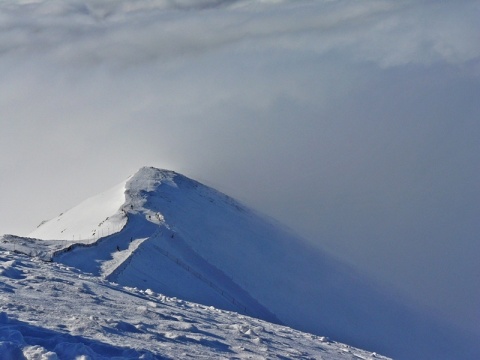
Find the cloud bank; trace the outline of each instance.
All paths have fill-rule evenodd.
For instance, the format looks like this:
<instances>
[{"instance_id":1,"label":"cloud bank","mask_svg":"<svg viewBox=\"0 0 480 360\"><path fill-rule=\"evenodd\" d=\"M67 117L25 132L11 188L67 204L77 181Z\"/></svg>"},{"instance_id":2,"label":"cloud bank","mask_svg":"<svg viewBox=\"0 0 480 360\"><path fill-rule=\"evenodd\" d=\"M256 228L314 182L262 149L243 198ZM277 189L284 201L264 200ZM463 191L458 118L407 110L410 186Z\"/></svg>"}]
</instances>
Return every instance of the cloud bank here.
<instances>
[{"instance_id":1,"label":"cloud bank","mask_svg":"<svg viewBox=\"0 0 480 360\"><path fill-rule=\"evenodd\" d=\"M451 1L324 0L314 1L207 1L128 0L110 1L11 1L0 3L0 172L0 233L27 233L43 220L119 182L145 164L171 168L210 184L281 220L314 243L440 313L461 328L480 334L478 326L480 290L476 285L480 276L478 232L479 199L480 107L480 2L471 0Z\"/></svg>"}]
</instances>

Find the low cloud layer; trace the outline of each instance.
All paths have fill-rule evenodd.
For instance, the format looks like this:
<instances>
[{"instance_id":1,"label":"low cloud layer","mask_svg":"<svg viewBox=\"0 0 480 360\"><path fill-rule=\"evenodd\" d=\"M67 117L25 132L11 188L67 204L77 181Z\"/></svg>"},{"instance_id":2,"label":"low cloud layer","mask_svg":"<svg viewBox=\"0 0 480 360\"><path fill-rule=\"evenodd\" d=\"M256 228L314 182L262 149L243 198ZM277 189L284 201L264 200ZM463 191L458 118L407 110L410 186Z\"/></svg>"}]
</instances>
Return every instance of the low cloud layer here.
<instances>
[{"instance_id":1,"label":"low cloud layer","mask_svg":"<svg viewBox=\"0 0 480 360\"><path fill-rule=\"evenodd\" d=\"M478 325L480 290L476 285L480 276L478 232L479 197L480 109L480 3L476 1L391 1L381 0L287 1L169 1L165 0L73 1L3 1L0 5L0 64L1 178L0 233L28 233L41 221L118 182L144 165L171 168L211 185L284 222L306 238L438 312L457 325L480 335Z\"/></svg>"}]
</instances>

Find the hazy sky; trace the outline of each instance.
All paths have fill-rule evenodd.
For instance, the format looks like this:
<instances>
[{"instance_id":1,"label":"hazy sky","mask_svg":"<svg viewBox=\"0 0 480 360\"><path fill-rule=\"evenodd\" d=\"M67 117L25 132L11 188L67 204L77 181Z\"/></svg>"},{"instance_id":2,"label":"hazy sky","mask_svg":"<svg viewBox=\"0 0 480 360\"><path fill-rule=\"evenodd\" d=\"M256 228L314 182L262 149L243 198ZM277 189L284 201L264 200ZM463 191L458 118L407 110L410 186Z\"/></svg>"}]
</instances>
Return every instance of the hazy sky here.
<instances>
[{"instance_id":1,"label":"hazy sky","mask_svg":"<svg viewBox=\"0 0 480 360\"><path fill-rule=\"evenodd\" d=\"M480 334L480 220L480 1L296 0L204 0L5 0L0 2L0 233L27 234L41 222L118 183L144 165L169 168L206 183L279 220L324 249L440 313L457 325Z\"/></svg>"}]
</instances>

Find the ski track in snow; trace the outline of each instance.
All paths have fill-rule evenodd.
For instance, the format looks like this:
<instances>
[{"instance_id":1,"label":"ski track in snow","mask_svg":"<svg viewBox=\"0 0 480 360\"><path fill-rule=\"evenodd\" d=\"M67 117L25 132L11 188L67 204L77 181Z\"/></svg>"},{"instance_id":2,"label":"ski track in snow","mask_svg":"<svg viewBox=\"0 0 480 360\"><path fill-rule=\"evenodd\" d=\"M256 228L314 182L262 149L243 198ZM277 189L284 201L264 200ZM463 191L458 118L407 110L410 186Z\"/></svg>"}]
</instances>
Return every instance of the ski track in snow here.
<instances>
[{"instance_id":1,"label":"ski track in snow","mask_svg":"<svg viewBox=\"0 0 480 360\"><path fill-rule=\"evenodd\" d=\"M46 262L8 251L0 251L0 359L49 359L152 359L185 358L210 359L214 358L235 359L386 359L380 356L309 334L242 315L161 295L150 290L141 290L121 286L61 264Z\"/></svg>"}]
</instances>

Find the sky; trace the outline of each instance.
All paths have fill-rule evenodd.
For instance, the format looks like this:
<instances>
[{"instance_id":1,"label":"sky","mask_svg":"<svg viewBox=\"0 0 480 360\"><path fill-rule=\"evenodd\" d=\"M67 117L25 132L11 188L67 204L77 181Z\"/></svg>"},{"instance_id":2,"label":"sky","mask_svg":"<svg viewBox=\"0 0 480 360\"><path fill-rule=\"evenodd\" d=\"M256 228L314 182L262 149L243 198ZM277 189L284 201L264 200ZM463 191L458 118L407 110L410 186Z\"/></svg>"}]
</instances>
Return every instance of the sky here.
<instances>
[{"instance_id":1,"label":"sky","mask_svg":"<svg viewBox=\"0 0 480 360\"><path fill-rule=\"evenodd\" d=\"M480 335L480 261L480 221L480 100L480 1L298 0L21 0L3 0L0 5L0 233L27 235L40 223L113 186L146 165L175 170L226 193L282 223L321 248L358 269L462 329Z\"/></svg>"}]
</instances>

